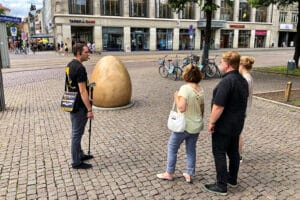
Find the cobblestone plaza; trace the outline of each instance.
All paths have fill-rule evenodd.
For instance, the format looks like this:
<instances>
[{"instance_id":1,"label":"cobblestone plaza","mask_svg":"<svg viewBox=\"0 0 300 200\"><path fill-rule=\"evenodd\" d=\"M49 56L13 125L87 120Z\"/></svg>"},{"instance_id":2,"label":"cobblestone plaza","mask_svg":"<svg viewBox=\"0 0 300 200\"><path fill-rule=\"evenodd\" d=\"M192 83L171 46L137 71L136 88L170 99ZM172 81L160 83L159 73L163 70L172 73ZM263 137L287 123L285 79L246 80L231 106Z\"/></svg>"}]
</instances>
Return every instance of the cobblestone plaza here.
<instances>
[{"instance_id":1,"label":"cobblestone plaza","mask_svg":"<svg viewBox=\"0 0 300 200\"><path fill-rule=\"evenodd\" d=\"M64 87L64 66L72 58L51 53L27 55L26 60L11 54L12 68L3 70L6 110L0 113L0 199L190 199L288 199L292 200L300 199L300 125L300 109L275 103L254 97L251 112L247 118L244 130L244 160L239 169L238 188L230 188L226 197L211 194L202 190L202 185L215 180L215 169L212 155L210 134L206 130L210 108L212 90L220 79L204 79L201 83L205 91L205 129L200 133L197 150L196 174L193 184L187 184L182 176L185 166L185 149L184 144L179 151L175 181L161 181L156 178L156 173L164 172L166 165L166 154L169 132L166 126L167 117L173 101L173 94L184 82L161 78L158 73L156 58L147 60L151 55L133 55L126 57L118 54L127 68L131 78L133 89L132 99L136 102L131 108L122 110L95 110L95 118L92 123L91 153L96 157L88 162L94 166L89 170L75 170L70 167L70 123L69 114L61 111L59 105ZM283 90L287 81L293 81L293 88L300 88L300 78L294 77L254 72L254 93L278 90ZM92 55L91 60L86 64L89 74L100 57ZM88 148L88 134L87 129L83 141L83 150ZM275 57L264 59L271 62L279 58Z\"/></svg>"}]
</instances>

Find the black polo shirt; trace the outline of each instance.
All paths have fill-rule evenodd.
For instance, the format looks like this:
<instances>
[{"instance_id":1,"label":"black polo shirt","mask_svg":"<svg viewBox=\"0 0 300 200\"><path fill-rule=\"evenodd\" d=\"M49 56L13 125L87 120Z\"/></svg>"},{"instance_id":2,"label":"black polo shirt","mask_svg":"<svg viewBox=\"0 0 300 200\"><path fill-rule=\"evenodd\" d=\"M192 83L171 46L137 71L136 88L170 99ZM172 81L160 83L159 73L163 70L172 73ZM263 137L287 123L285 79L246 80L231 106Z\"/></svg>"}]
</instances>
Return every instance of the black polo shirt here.
<instances>
[{"instance_id":1,"label":"black polo shirt","mask_svg":"<svg viewBox=\"0 0 300 200\"><path fill-rule=\"evenodd\" d=\"M214 89L213 94L212 105L215 104L224 107L223 112L220 117L217 121L215 125L215 132L223 134L232 135L237 135L241 133L244 124L245 116L247 105L247 100L249 92L248 91L248 83L237 70L235 70L225 74L222 79L219 83Z\"/></svg>"},{"instance_id":2,"label":"black polo shirt","mask_svg":"<svg viewBox=\"0 0 300 200\"><path fill-rule=\"evenodd\" d=\"M82 100L79 89L78 84L78 83L85 82L88 86L88 82L87 73L85 67L79 61L75 59L73 59L67 66L70 70L70 75L69 75L71 82L72 89L70 91L78 92L78 94L74 110L74 112L78 111L79 108L85 108L85 106Z\"/></svg>"}]
</instances>

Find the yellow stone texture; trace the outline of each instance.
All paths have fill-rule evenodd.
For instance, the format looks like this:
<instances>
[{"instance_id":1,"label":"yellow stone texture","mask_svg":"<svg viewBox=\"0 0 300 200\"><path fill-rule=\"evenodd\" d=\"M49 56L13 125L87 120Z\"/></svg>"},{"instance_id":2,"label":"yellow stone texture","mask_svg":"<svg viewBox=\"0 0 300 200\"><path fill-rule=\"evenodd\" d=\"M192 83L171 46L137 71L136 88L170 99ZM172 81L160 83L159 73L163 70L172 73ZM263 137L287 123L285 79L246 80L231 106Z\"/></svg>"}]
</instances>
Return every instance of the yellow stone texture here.
<instances>
[{"instance_id":1,"label":"yellow stone texture","mask_svg":"<svg viewBox=\"0 0 300 200\"><path fill-rule=\"evenodd\" d=\"M90 83L95 82L96 86L94 87L93 100L93 105L99 107L109 108L118 107L124 106L129 104L131 100L132 90L132 86L130 77L128 72L124 65L117 57L111 56L105 56L98 61L94 68L90 79Z\"/></svg>"}]
</instances>

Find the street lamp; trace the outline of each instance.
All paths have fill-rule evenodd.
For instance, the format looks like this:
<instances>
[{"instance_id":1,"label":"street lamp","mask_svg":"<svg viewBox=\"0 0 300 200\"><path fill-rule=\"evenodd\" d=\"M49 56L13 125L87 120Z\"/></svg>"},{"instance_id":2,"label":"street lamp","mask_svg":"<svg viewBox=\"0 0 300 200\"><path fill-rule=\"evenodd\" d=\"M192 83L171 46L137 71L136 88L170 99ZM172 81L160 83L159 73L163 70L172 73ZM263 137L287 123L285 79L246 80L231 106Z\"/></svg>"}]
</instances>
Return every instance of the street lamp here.
<instances>
[{"instance_id":1,"label":"street lamp","mask_svg":"<svg viewBox=\"0 0 300 200\"><path fill-rule=\"evenodd\" d=\"M36 6L32 4L31 5L29 15L30 33L31 37L33 35L35 35L35 22Z\"/></svg>"}]
</instances>

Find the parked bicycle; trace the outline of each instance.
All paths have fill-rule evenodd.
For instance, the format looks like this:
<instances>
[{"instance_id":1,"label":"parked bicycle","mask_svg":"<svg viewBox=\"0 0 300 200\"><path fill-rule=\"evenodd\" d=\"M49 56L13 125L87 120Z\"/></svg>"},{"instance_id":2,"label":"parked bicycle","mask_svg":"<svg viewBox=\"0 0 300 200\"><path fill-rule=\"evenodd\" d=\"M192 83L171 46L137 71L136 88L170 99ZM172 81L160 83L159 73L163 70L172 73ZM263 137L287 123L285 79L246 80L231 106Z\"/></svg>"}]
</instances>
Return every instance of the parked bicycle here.
<instances>
[{"instance_id":1,"label":"parked bicycle","mask_svg":"<svg viewBox=\"0 0 300 200\"><path fill-rule=\"evenodd\" d=\"M23 46L19 47L20 48L16 47L14 50L14 54L27 54L27 49Z\"/></svg>"},{"instance_id":2,"label":"parked bicycle","mask_svg":"<svg viewBox=\"0 0 300 200\"><path fill-rule=\"evenodd\" d=\"M202 68L201 72L202 71L205 75L206 76L210 78L215 77L221 77L221 73L217 64L216 63L216 58L219 56L217 55L216 54L214 58L210 58L206 59L206 65Z\"/></svg>"},{"instance_id":3,"label":"parked bicycle","mask_svg":"<svg viewBox=\"0 0 300 200\"><path fill-rule=\"evenodd\" d=\"M217 55L212 59L208 59L206 60L206 64L204 67L200 62L200 57L196 55L192 54L191 55L186 57L183 59L183 63L182 67L184 70L184 67L191 63L193 65L198 67L205 77L213 78L214 77L221 77L221 74L217 65L216 62Z\"/></svg>"},{"instance_id":4,"label":"parked bicycle","mask_svg":"<svg viewBox=\"0 0 300 200\"><path fill-rule=\"evenodd\" d=\"M165 55L162 59L159 60L159 74L164 78L169 77L173 80L175 81L180 77L182 73L182 69L178 67L178 63L176 61L175 65L173 62L172 64L172 59L168 59L167 62L169 63L166 63L166 57L169 55Z\"/></svg>"}]
</instances>

